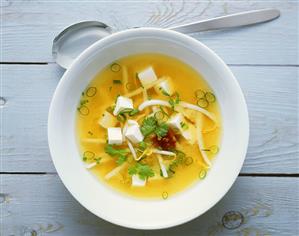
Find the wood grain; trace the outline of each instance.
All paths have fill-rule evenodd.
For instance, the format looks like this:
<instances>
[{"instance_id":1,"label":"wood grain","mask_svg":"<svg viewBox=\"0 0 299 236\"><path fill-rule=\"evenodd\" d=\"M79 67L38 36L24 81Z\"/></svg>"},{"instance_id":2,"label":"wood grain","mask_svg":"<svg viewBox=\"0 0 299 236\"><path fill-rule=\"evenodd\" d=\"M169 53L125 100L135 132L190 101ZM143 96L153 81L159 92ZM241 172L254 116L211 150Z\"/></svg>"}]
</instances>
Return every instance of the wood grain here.
<instances>
[{"instance_id":1,"label":"wood grain","mask_svg":"<svg viewBox=\"0 0 299 236\"><path fill-rule=\"evenodd\" d=\"M13 235L19 236L36 235L47 235L51 236L68 235L76 236L83 235L103 235L107 236L114 235L123 236L148 235L155 236L170 235L177 236L185 234L189 236L198 235L221 236L225 235L234 236L262 235L293 236L299 234L299 217L298 212L299 200L299 178L268 178L240 177L226 196L214 207L202 216L184 225L165 230L149 231L130 230L109 223L91 214L73 199L59 180L58 175L53 175L2 175L0 202L2 210L2 225L0 234L4 236ZM238 228L231 230L224 227L222 222L224 214L231 211L239 212L244 218L244 222ZM238 226L238 219L224 217L226 227Z\"/></svg>"},{"instance_id":2,"label":"wood grain","mask_svg":"<svg viewBox=\"0 0 299 236\"><path fill-rule=\"evenodd\" d=\"M86 1L82 5L82 1L7 1L1 1L1 13L2 29L1 33L2 49L2 61L7 62L52 62L51 50L52 40L65 27L73 23L85 20L96 20L104 22L111 26L117 31L129 28L142 26L153 27L167 27L237 12L249 10L274 7L281 11L281 17L274 21L263 24L226 31L222 31L192 34L192 36L206 44L218 53L227 63L234 64L277 64L281 65L298 64L298 30L297 26L298 16L298 2L290 0L264 1L228 1L130 1L125 3L121 1L98 2L92 1Z\"/></svg>"},{"instance_id":3,"label":"wood grain","mask_svg":"<svg viewBox=\"0 0 299 236\"><path fill-rule=\"evenodd\" d=\"M299 173L298 149L299 145L298 118L298 67L265 67L231 66L232 69L241 85L249 107L251 133L248 153L241 173ZM1 148L2 156L2 172L55 172L49 153L47 141L47 118L49 105L52 95L62 73L56 65L3 65L3 95L6 102L1 109L3 113L3 127L2 138L3 144Z\"/></svg>"}]
</instances>

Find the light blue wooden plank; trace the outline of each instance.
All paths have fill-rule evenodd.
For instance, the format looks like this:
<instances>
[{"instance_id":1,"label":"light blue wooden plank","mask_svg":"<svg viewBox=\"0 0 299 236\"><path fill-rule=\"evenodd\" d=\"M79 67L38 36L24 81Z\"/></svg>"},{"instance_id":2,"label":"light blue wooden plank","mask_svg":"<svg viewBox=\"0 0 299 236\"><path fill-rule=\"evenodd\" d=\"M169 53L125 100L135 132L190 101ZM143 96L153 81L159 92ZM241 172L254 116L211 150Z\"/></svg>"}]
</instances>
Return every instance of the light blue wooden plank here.
<instances>
[{"instance_id":1,"label":"light blue wooden plank","mask_svg":"<svg viewBox=\"0 0 299 236\"><path fill-rule=\"evenodd\" d=\"M22 61L52 61L51 52L51 46L54 36L66 26L75 22L86 20L97 20L105 22L117 30L140 26L165 27L176 25L241 11L272 7L281 10L281 17L275 21L250 27L218 32L196 34L192 35L206 44L217 52L227 63L236 64L298 64L298 1L285 0L269 1L228 1L156 1L152 2L142 1L124 3L120 1L111 2L79 1L5 1L1 4L3 25L2 32L3 45L2 50L2 60L15 62Z\"/></svg>"},{"instance_id":2,"label":"light blue wooden plank","mask_svg":"<svg viewBox=\"0 0 299 236\"><path fill-rule=\"evenodd\" d=\"M299 234L299 201L299 178L284 178L240 177L226 196L214 207L204 215L184 225L164 230L150 231L132 230L113 225L93 215L86 210L69 194L60 181L57 175L2 175L2 194L0 198L0 205L2 209L2 222L0 234L4 236L15 235L40 235L63 236L68 235L77 236L86 235L91 236L95 235L102 236L114 235L123 236L128 235L133 236L142 235L159 236L170 235L175 236L184 235L193 236L197 235L222 236L249 236L253 235L292 236ZM222 226L222 218L228 211L238 211L244 216L244 223L236 229L230 231Z\"/></svg>"},{"instance_id":3,"label":"light blue wooden plank","mask_svg":"<svg viewBox=\"0 0 299 236\"><path fill-rule=\"evenodd\" d=\"M248 153L241 173L299 173L298 152L299 148L298 133L298 71L298 67L271 67L231 66L232 69L240 83L245 95L248 104L251 124L250 130L251 134ZM32 65L28 66L14 65L3 65L3 95L7 102L1 109L3 113L3 145L1 149L2 155L2 171L55 172L50 157L47 142L47 115L51 97L62 73L56 65Z\"/></svg>"}]
</instances>

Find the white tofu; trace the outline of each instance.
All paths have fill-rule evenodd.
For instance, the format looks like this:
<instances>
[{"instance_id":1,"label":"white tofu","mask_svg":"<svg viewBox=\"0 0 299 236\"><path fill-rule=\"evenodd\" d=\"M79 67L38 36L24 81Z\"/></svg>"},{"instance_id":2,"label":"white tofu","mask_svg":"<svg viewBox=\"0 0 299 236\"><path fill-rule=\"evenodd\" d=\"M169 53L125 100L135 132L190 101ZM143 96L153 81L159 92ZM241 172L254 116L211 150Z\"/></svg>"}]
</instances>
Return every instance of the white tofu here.
<instances>
[{"instance_id":1,"label":"white tofu","mask_svg":"<svg viewBox=\"0 0 299 236\"><path fill-rule=\"evenodd\" d=\"M166 77L166 78L154 87L155 91L159 94L161 94L165 95L165 93L171 96L174 93L174 89L172 84L170 78Z\"/></svg>"},{"instance_id":2,"label":"white tofu","mask_svg":"<svg viewBox=\"0 0 299 236\"><path fill-rule=\"evenodd\" d=\"M135 121L131 120L129 120L126 127L124 129L124 133L125 137L129 139L131 142L135 144L140 142L143 141L144 137L140 130L139 124Z\"/></svg>"},{"instance_id":3,"label":"white tofu","mask_svg":"<svg viewBox=\"0 0 299 236\"><path fill-rule=\"evenodd\" d=\"M185 122L185 120L181 114L176 114L176 115L171 117L168 121L167 123L173 128L179 130L180 132L182 128L181 126L181 122Z\"/></svg>"},{"instance_id":4,"label":"white tofu","mask_svg":"<svg viewBox=\"0 0 299 236\"><path fill-rule=\"evenodd\" d=\"M98 120L98 124L104 128L115 127L118 122L116 118L110 113L107 111L105 111L102 115L100 119Z\"/></svg>"},{"instance_id":5,"label":"white tofu","mask_svg":"<svg viewBox=\"0 0 299 236\"><path fill-rule=\"evenodd\" d=\"M119 96L117 99L116 105L114 111L113 110L113 115L115 115L115 116L119 114L119 112L123 110L124 109L128 109L126 108L133 109L133 103L132 99L122 96Z\"/></svg>"},{"instance_id":6,"label":"white tofu","mask_svg":"<svg viewBox=\"0 0 299 236\"><path fill-rule=\"evenodd\" d=\"M180 131L181 135L190 143L193 144L196 140L196 136L195 127L191 124L186 121L183 116L179 113L172 117L171 117L167 123L173 128ZM187 125L188 128L183 128L181 124L183 124L183 123Z\"/></svg>"},{"instance_id":7,"label":"white tofu","mask_svg":"<svg viewBox=\"0 0 299 236\"><path fill-rule=\"evenodd\" d=\"M140 179L138 175L132 175L132 186L138 187L142 187L146 185L146 180L144 180Z\"/></svg>"},{"instance_id":8,"label":"white tofu","mask_svg":"<svg viewBox=\"0 0 299 236\"><path fill-rule=\"evenodd\" d=\"M108 144L114 144L118 145L122 144L123 140L122 132L120 127L116 127L114 128L109 128L107 129L108 133Z\"/></svg>"},{"instance_id":9,"label":"white tofu","mask_svg":"<svg viewBox=\"0 0 299 236\"><path fill-rule=\"evenodd\" d=\"M145 86L150 84L156 81L157 79L157 77L152 67L151 66L147 68L146 69L139 73L138 72L138 77L143 87L145 87Z\"/></svg>"}]
</instances>

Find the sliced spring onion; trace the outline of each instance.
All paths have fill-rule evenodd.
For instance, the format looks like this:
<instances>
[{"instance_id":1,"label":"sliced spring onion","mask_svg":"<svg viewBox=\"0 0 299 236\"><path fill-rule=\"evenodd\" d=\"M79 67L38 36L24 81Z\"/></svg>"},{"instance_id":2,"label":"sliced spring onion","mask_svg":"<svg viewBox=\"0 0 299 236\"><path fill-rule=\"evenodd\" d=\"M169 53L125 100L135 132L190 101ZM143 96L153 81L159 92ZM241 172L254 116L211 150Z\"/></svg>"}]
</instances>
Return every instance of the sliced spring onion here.
<instances>
[{"instance_id":1,"label":"sliced spring onion","mask_svg":"<svg viewBox=\"0 0 299 236\"><path fill-rule=\"evenodd\" d=\"M124 122L126 121L126 116L122 113L121 113L117 115L117 120L123 123Z\"/></svg>"},{"instance_id":2,"label":"sliced spring onion","mask_svg":"<svg viewBox=\"0 0 299 236\"><path fill-rule=\"evenodd\" d=\"M133 110L129 112L129 116L133 116L139 113L139 110L137 109L133 109Z\"/></svg>"},{"instance_id":3,"label":"sliced spring onion","mask_svg":"<svg viewBox=\"0 0 299 236\"><path fill-rule=\"evenodd\" d=\"M214 154L217 154L219 151L219 147L215 145L212 146L207 149L202 149L202 151L212 152L210 153Z\"/></svg>"},{"instance_id":4,"label":"sliced spring onion","mask_svg":"<svg viewBox=\"0 0 299 236\"><path fill-rule=\"evenodd\" d=\"M197 105L202 108L207 108L209 106L209 102L205 99L207 98L201 98L197 101Z\"/></svg>"},{"instance_id":5,"label":"sliced spring onion","mask_svg":"<svg viewBox=\"0 0 299 236\"><path fill-rule=\"evenodd\" d=\"M77 109L79 113L83 116L85 116L89 115L90 112L88 107L84 105L77 108Z\"/></svg>"},{"instance_id":6,"label":"sliced spring onion","mask_svg":"<svg viewBox=\"0 0 299 236\"><path fill-rule=\"evenodd\" d=\"M204 97L205 96L205 92L203 90L199 89L200 90L196 90L195 93L195 97L199 99Z\"/></svg>"},{"instance_id":7,"label":"sliced spring onion","mask_svg":"<svg viewBox=\"0 0 299 236\"><path fill-rule=\"evenodd\" d=\"M199 172L199 177L200 179L204 179L206 177L207 171L203 169Z\"/></svg>"},{"instance_id":8,"label":"sliced spring onion","mask_svg":"<svg viewBox=\"0 0 299 236\"><path fill-rule=\"evenodd\" d=\"M128 91L132 91L134 88L135 87L133 83L128 82L128 83L125 84L126 88Z\"/></svg>"},{"instance_id":9,"label":"sliced spring onion","mask_svg":"<svg viewBox=\"0 0 299 236\"><path fill-rule=\"evenodd\" d=\"M86 95L87 97L91 97L95 96L97 92L97 88L95 87L89 87L86 91Z\"/></svg>"},{"instance_id":10,"label":"sliced spring onion","mask_svg":"<svg viewBox=\"0 0 299 236\"><path fill-rule=\"evenodd\" d=\"M139 105L138 110L141 111L145 109L146 107L159 105L162 106L171 107L171 106L168 102L163 100L159 100L153 99L154 100L150 100L146 101Z\"/></svg>"},{"instance_id":11,"label":"sliced spring onion","mask_svg":"<svg viewBox=\"0 0 299 236\"><path fill-rule=\"evenodd\" d=\"M210 119L216 123L217 123L217 121L214 114L209 112L206 110L198 106L185 102L181 101L179 105L185 108L191 109L202 113Z\"/></svg>"},{"instance_id":12,"label":"sliced spring onion","mask_svg":"<svg viewBox=\"0 0 299 236\"><path fill-rule=\"evenodd\" d=\"M193 158L189 156L185 158L184 164L188 166L192 164L193 162Z\"/></svg>"},{"instance_id":13,"label":"sliced spring onion","mask_svg":"<svg viewBox=\"0 0 299 236\"><path fill-rule=\"evenodd\" d=\"M127 143L130 150L134 159L136 160L137 159L137 155L133 146L130 141L127 140Z\"/></svg>"},{"instance_id":14,"label":"sliced spring onion","mask_svg":"<svg viewBox=\"0 0 299 236\"><path fill-rule=\"evenodd\" d=\"M112 72L119 72L121 68L121 67L118 63L115 63L111 64L110 68Z\"/></svg>"},{"instance_id":15,"label":"sliced spring onion","mask_svg":"<svg viewBox=\"0 0 299 236\"><path fill-rule=\"evenodd\" d=\"M210 92L206 92L208 93L204 93L206 94L204 95L206 100L210 103L212 103L216 101L216 98L214 94Z\"/></svg>"},{"instance_id":16,"label":"sliced spring onion","mask_svg":"<svg viewBox=\"0 0 299 236\"><path fill-rule=\"evenodd\" d=\"M152 153L157 154L165 155L170 156L176 156L176 153L168 151L161 150L157 149L153 149L152 152Z\"/></svg>"},{"instance_id":17,"label":"sliced spring onion","mask_svg":"<svg viewBox=\"0 0 299 236\"><path fill-rule=\"evenodd\" d=\"M154 116L156 120L161 121L163 120L165 116L163 112L161 111L157 111L159 112L155 112Z\"/></svg>"},{"instance_id":18,"label":"sliced spring onion","mask_svg":"<svg viewBox=\"0 0 299 236\"><path fill-rule=\"evenodd\" d=\"M209 148L211 153L213 154L217 154L219 151L219 147L215 145L214 145Z\"/></svg>"},{"instance_id":19,"label":"sliced spring onion","mask_svg":"<svg viewBox=\"0 0 299 236\"><path fill-rule=\"evenodd\" d=\"M127 163L123 163L123 164L115 168L104 176L105 179L108 180L115 176L116 175L122 170L127 167L128 164Z\"/></svg>"},{"instance_id":20,"label":"sliced spring onion","mask_svg":"<svg viewBox=\"0 0 299 236\"><path fill-rule=\"evenodd\" d=\"M205 163L209 166L211 166L211 163L209 159L204 151L201 150L204 149L203 145L202 128L202 121L201 117L196 119L196 127L197 135L198 147L201 154Z\"/></svg>"},{"instance_id":21,"label":"sliced spring onion","mask_svg":"<svg viewBox=\"0 0 299 236\"><path fill-rule=\"evenodd\" d=\"M168 192L164 191L162 194L162 197L165 201L168 197Z\"/></svg>"},{"instance_id":22,"label":"sliced spring onion","mask_svg":"<svg viewBox=\"0 0 299 236\"><path fill-rule=\"evenodd\" d=\"M83 141L81 142L88 143L99 144L103 144L107 143L105 139L95 138L86 138L81 140Z\"/></svg>"},{"instance_id":23,"label":"sliced spring onion","mask_svg":"<svg viewBox=\"0 0 299 236\"><path fill-rule=\"evenodd\" d=\"M122 81L120 80L113 80L113 84L122 84Z\"/></svg>"}]
</instances>

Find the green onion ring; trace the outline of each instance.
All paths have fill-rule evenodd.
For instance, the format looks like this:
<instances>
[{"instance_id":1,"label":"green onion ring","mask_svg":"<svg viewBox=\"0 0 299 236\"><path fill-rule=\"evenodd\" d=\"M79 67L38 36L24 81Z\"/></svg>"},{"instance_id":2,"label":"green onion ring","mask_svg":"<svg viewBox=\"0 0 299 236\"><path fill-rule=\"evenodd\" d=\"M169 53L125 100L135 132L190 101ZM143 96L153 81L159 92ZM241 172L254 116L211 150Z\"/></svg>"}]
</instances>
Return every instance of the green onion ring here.
<instances>
[{"instance_id":1,"label":"green onion ring","mask_svg":"<svg viewBox=\"0 0 299 236\"><path fill-rule=\"evenodd\" d=\"M114 64L111 64L110 68L112 72L119 72L121 70L121 66L117 63L112 63Z\"/></svg>"},{"instance_id":2,"label":"green onion ring","mask_svg":"<svg viewBox=\"0 0 299 236\"><path fill-rule=\"evenodd\" d=\"M209 103L205 98L200 98L197 102L197 104L199 107L206 108L208 107Z\"/></svg>"},{"instance_id":3,"label":"green onion ring","mask_svg":"<svg viewBox=\"0 0 299 236\"><path fill-rule=\"evenodd\" d=\"M95 87L89 87L86 91L86 96L91 97L95 96L97 92L97 88Z\"/></svg>"}]
</instances>

